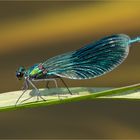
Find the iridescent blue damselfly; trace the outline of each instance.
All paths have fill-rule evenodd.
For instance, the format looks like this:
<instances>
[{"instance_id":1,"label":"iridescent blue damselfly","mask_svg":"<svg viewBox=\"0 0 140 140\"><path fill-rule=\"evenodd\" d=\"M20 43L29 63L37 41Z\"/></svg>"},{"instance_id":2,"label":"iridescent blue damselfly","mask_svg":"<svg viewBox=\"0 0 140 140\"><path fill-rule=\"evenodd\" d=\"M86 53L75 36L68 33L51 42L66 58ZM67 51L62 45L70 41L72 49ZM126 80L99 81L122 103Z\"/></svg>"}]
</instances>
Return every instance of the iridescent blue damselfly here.
<instances>
[{"instance_id":1,"label":"iridescent blue damselfly","mask_svg":"<svg viewBox=\"0 0 140 140\"><path fill-rule=\"evenodd\" d=\"M108 36L90 44L86 45L86 46L75 51L70 52L53 57L42 63L36 64L26 70L24 67L21 67L17 70L16 75L19 80L23 78L24 78L25 82L24 83L24 91L20 97L18 99L16 103L17 104L19 100L27 90L30 84L33 87L37 93L37 97L39 98L39 97L44 100L45 99L41 96L40 92L33 82L46 81L52 81L54 82L56 87L58 87L56 79L60 78L67 88L70 94L72 94L62 78L76 79L78 80L95 78L111 71L114 69L124 61L128 55L131 44L138 42L140 42L140 37L135 37L137 38L132 39L128 36L124 34L118 34L114 35Z\"/></svg>"}]
</instances>

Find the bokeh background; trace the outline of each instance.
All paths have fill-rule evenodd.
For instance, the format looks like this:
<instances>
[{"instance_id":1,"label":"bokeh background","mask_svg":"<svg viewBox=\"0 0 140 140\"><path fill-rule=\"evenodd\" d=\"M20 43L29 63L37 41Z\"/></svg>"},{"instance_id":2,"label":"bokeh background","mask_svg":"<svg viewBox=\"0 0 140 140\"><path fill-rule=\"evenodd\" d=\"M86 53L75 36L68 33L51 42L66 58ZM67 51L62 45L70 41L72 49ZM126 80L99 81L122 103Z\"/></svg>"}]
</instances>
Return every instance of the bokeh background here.
<instances>
[{"instance_id":1,"label":"bokeh background","mask_svg":"<svg viewBox=\"0 0 140 140\"><path fill-rule=\"evenodd\" d=\"M18 81L15 76L15 72L20 65L24 66L27 68L38 62L42 62L53 56L77 49L89 43L108 35L122 33L126 34L133 38L140 35L140 1L136 0L122 1L115 0L113 1L0 1L0 80L0 93L4 92L18 90L21 88L23 81ZM61 105L14 111L0 113L0 138L140 138L140 113L139 109L140 105L139 101L122 101L99 100L95 101L86 101ZM109 87L117 87L139 83L140 77L139 73L140 69L140 44L136 43L130 50L130 53L125 62L113 71L103 76L94 79L82 81L64 79L70 88L74 86Z\"/></svg>"}]
</instances>

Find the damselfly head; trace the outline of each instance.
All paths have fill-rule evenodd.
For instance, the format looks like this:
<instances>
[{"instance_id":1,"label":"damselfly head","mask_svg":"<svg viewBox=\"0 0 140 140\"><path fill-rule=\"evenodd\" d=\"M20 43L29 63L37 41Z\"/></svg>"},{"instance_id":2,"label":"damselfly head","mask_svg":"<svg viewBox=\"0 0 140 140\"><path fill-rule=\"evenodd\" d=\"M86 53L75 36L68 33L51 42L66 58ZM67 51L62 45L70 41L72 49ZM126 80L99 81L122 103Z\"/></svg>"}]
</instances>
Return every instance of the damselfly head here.
<instances>
[{"instance_id":1,"label":"damselfly head","mask_svg":"<svg viewBox=\"0 0 140 140\"><path fill-rule=\"evenodd\" d=\"M21 66L22 67L18 67L20 68L16 71L16 76L20 81L23 77L25 72L25 68Z\"/></svg>"}]
</instances>

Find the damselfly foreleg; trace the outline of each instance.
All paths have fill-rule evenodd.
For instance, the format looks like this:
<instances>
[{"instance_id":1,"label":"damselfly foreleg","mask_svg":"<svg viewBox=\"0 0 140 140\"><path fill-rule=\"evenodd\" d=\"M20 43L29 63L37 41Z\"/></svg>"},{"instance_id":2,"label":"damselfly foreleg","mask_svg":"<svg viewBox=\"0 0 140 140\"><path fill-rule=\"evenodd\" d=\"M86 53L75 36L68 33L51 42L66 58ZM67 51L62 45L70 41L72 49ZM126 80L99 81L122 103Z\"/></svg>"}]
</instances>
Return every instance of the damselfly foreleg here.
<instances>
[{"instance_id":1,"label":"damselfly foreleg","mask_svg":"<svg viewBox=\"0 0 140 140\"><path fill-rule=\"evenodd\" d=\"M39 96L42 100L46 101L41 95L39 89L35 86L31 80L27 79L28 83L30 83L30 85L34 88L37 93L37 102L39 100ZM21 101L21 103L22 103L34 97L32 96L26 99ZM33 79L33 81L34 81L34 80Z\"/></svg>"},{"instance_id":2,"label":"damselfly foreleg","mask_svg":"<svg viewBox=\"0 0 140 140\"><path fill-rule=\"evenodd\" d=\"M29 84L25 78L25 80L23 86L21 89L24 90L29 88Z\"/></svg>"},{"instance_id":3,"label":"damselfly foreleg","mask_svg":"<svg viewBox=\"0 0 140 140\"><path fill-rule=\"evenodd\" d=\"M25 78L24 84L22 89L24 90L22 94L20 95L15 104L15 106L16 106L20 99L22 97L29 87L29 85L26 79Z\"/></svg>"}]
</instances>

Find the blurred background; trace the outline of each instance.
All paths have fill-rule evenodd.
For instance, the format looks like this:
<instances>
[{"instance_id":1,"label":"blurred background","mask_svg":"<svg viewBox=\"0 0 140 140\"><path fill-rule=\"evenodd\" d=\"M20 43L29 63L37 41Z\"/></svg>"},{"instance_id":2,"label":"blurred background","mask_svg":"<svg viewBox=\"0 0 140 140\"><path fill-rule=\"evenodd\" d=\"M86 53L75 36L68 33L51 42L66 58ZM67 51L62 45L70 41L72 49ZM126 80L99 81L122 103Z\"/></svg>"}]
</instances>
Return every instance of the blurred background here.
<instances>
[{"instance_id":1,"label":"blurred background","mask_svg":"<svg viewBox=\"0 0 140 140\"><path fill-rule=\"evenodd\" d=\"M23 81L18 81L15 76L15 72L19 66L24 66L27 68L36 63L43 62L49 58L60 54L80 48L107 35L123 33L128 35L133 38L140 35L140 1L115 0L113 1L0 1L0 72L0 93L16 90L20 90L22 85ZM76 103L70 103L70 104L45 107L0 113L0 138L140 138L140 120L139 122L140 114L139 108L140 104L138 101L108 101L99 100L97 101L87 101ZM140 67L139 63L140 57L140 44L136 43L131 49L128 57L125 62L113 71L103 76L94 79L81 81L64 79L69 87L79 86L102 87L119 87L139 83L140 75L139 76Z\"/></svg>"}]
</instances>

